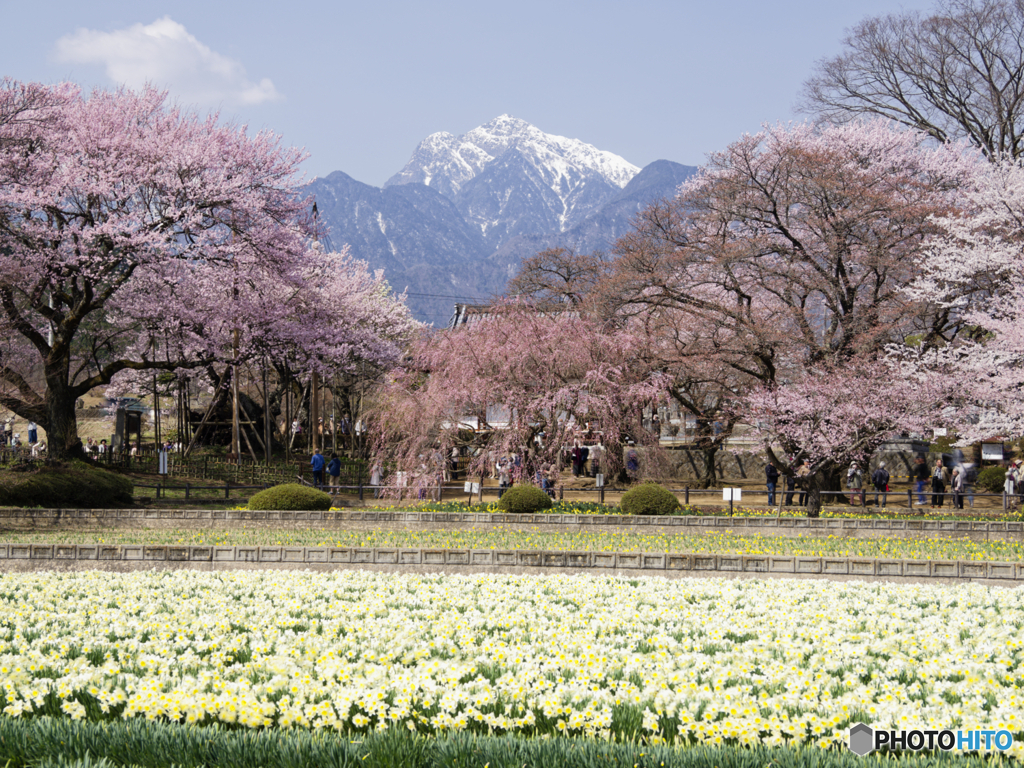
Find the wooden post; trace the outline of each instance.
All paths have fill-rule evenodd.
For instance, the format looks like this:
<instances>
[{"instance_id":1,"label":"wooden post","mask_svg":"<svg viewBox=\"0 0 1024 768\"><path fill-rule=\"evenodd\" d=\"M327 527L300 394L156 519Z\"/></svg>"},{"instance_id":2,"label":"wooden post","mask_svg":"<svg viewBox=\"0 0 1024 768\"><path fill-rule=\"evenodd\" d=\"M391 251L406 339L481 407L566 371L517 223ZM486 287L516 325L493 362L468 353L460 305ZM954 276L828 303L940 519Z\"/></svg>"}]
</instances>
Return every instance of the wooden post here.
<instances>
[{"instance_id":1,"label":"wooden post","mask_svg":"<svg viewBox=\"0 0 1024 768\"><path fill-rule=\"evenodd\" d=\"M913 510L913 490L909 488L907 492L908 502L908 510L911 511Z\"/></svg>"},{"instance_id":2,"label":"wooden post","mask_svg":"<svg viewBox=\"0 0 1024 768\"><path fill-rule=\"evenodd\" d=\"M314 370L311 377L310 419L310 427L312 444L310 450L311 453L316 451L320 446L319 419L319 374Z\"/></svg>"},{"instance_id":3,"label":"wooden post","mask_svg":"<svg viewBox=\"0 0 1024 768\"><path fill-rule=\"evenodd\" d=\"M688 506L690 502L690 490L688 486L685 489L685 504Z\"/></svg>"},{"instance_id":4,"label":"wooden post","mask_svg":"<svg viewBox=\"0 0 1024 768\"><path fill-rule=\"evenodd\" d=\"M271 413L267 373L267 360L266 355L263 356L262 377L264 401L264 446L265 460L268 467L271 465L271 445L272 435L270 425Z\"/></svg>"},{"instance_id":5,"label":"wooden post","mask_svg":"<svg viewBox=\"0 0 1024 768\"><path fill-rule=\"evenodd\" d=\"M190 499L190 483L186 482L185 487L185 498L186 500Z\"/></svg>"},{"instance_id":6,"label":"wooden post","mask_svg":"<svg viewBox=\"0 0 1024 768\"><path fill-rule=\"evenodd\" d=\"M225 499L229 499L229 493L230 489L229 480L225 479Z\"/></svg>"}]
</instances>

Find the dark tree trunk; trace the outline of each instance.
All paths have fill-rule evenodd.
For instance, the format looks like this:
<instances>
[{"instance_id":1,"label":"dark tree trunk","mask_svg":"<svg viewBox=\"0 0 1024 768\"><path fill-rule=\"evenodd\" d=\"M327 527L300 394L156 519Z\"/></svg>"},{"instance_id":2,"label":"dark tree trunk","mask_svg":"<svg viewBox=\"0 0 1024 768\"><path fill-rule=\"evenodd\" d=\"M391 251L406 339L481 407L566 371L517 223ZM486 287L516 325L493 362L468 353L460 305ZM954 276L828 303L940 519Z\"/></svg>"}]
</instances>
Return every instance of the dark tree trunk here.
<instances>
[{"instance_id":1,"label":"dark tree trunk","mask_svg":"<svg viewBox=\"0 0 1024 768\"><path fill-rule=\"evenodd\" d=\"M78 433L75 408L78 397L63 383L49 381L46 399L47 421L41 424L46 431L48 457L58 460L66 460L74 458L83 458L85 454Z\"/></svg>"},{"instance_id":2,"label":"dark tree trunk","mask_svg":"<svg viewBox=\"0 0 1024 768\"><path fill-rule=\"evenodd\" d=\"M814 473L805 477L804 482L808 493L807 508L807 516L813 518L818 518L824 504L833 503L839 498L833 493L841 490L840 476L837 469L829 467L821 469Z\"/></svg>"},{"instance_id":3,"label":"dark tree trunk","mask_svg":"<svg viewBox=\"0 0 1024 768\"><path fill-rule=\"evenodd\" d=\"M697 446L699 452L702 460L701 474L697 481L698 487L704 489L717 487L717 473L715 461L720 446L717 442L709 445Z\"/></svg>"}]
</instances>

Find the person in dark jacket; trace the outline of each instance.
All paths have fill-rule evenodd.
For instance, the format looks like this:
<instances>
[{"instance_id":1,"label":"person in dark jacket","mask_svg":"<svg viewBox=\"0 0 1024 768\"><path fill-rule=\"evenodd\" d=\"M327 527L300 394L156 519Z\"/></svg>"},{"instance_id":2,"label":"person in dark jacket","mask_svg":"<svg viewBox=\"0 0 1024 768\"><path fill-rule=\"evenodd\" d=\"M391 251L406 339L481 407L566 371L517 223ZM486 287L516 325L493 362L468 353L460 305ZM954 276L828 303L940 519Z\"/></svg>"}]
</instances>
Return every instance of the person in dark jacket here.
<instances>
[{"instance_id":1,"label":"person in dark jacket","mask_svg":"<svg viewBox=\"0 0 1024 768\"><path fill-rule=\"evenodd\" d=\"M794 497L796 490L796 467L793 467L792 473L786 476L786 485L785 506L792 506Z\"/></svg>"},{"instance_id":2,"label":"person in dark jacket","mask_svg":"<svg viewBox=\"0 0 1024 768\"><path fill-rule=\"evenodd\" d=\"M944 504L944 499L947 485L949 484L950 478L949 472L945 467L940 457L936 462L931 474L931 483L932 493L931 504L932 508L941 508Z\"/></svg>"},{"instance_id":3,"label":"person in dark jacket","mask_svg":"<svg viewBox=\"0 0 1024 768\"><path fill-rule=\"evenodd\" d=\"M875 506L885 507L887 500L888 484L890 480L890 474L885 468L885 462L879 462L878 466L872 474L871 478L875 491ZM881 504L879 504L879 496L881 493Z\"/></svg>"},{"instance_id":4,"label":"person in dark jacket","mask_svg":"<svg viewBox=\"0 0 1024 768\"><path fill-rule=\"evenodd\" d=\"M319 449L316 448L310 463L312 468L313 482L316 488L321 489L324 484L324 475L325 461Z\"/></svg>"},{"instance_id":5,"label":"person in dark jacket","mask_svg":"<svg viewBox=\"0 0 1024 768\"><path fill-rule=\"evenodd\" d=\"M330 483L331 487L340 487L340 477L341 461L336 453L332 453L330 462L327 466L327 471L330 478Z\"/></svg>"},{"instance_id":6,"label":"person in dark jacket","mask_svg":"<svg viewBox=\"0 0 1024 768\"><path fill-rule=\"evenodd\" d=\"M952 470L951 486L953 505L954 509L963 509L964 483L964 474L961 468L957 467Z\"/></svg>"},{"instance_id":7,"label":"person in dark jacket","mask_svg":"<svg viewBox=\"0 0 1024 768\"><path fill-rule=\"evenodd\" d=\"M915 461L912 475L916 483L916 491L918 498L917 505L924 506L926 502L925 495L925 485L929 478L929 471L923 456L918 456Z\"/></svg>"},{"instance_id":8,"label":"person in dark jacket","mask_svg":"<svg viewBox=\"0 0 1024 768\"><path fill-rule=\"evenodd\" d=\"M766 482L768 493L768 506L775 506L775 493L780 473L773 463L769 462L765 467L766 477Z\"/></svg>"}]
</instances>

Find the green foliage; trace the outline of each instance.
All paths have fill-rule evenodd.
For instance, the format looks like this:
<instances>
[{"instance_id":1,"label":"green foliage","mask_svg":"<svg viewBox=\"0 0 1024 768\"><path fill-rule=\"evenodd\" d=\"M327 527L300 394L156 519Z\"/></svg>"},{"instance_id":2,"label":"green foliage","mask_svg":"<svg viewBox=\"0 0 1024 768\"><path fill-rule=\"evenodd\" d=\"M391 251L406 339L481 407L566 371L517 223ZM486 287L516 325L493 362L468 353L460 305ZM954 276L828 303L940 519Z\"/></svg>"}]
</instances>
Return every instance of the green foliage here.
<instances>
[{"instance_id":1,"label":"green foliage","mask_svg":"<svg viewBox=\"0 0 1024 768\"><path fill-rule=\"evenodd\" d=\"M273 486L257 493L250 498L248 504L248 510L288 510L311 511L325 511L331 508L332 501L330 495L316 489L294 483Z\"/></svg>"},{"instance_id":2,"label":"green foliage","mask_svg":"<svg viewBox=\"0 0 1024 768\"><path fill-rule=\"evenodd\" d=\"M502 510L509 513L534 513L541 510L546 510L552 508L552 501L548 494L536 486L523 484L515 486L506 490L502 495L497 506Z\"/></svg>"},{"instance_id":3,"label":"green foliage","mask_svg":"<svg viewBox=\"0 0 1024 768\"><path fill-rule=\"evenodd\" d=\"M990 466L984 468L979 472L976 484L978 488L990 493L1003 493L1006 472L1005 468L997 466Z\"/></svg>"},{"instance_id":4,"label":"green foliage","mask_svg":"<svg viewBox=\"0 0 1024 768\"><path fill-rule=\"evenodd\" d=\"M192 768L298 768L302 766L330 766L360 768L434 768L457 766L587 768L746 768L816 766L820 768L864 768L867 760L846 750L781 747L698 746L676 747L584 739L499 737L459 733L431 738L396 727L387 731L343 736L300 730L249 730L216 726L200 727L147 721L143 719L97 723L45 717L21 718L0 718L0 765L9 768ZM906 752L884 758L885 766L915 768L930 766L977 768L992 765L984 755L910 753Z\"/></svg>"},{"instance_id":5,"label":"green foliage","mask_svg":"<svg viewBox=\"0 0 1024 768\"><path fill-rule=\"evenodd\" d=\"M27 464L21 468L0 472L0 506L51 508L116 508L133 506L133 483L129 478L95 465L87 461L75 460L67 463Z\"/></svg>"},{"instance_id":6,"label":"green foliage","mask_svg":"<svg viewBox=\"0 0 1024 768\"><path fill-rule=\"evenodd\" d=\"M656 483L642 483L623 494L620 503L620 508L624 514L633 515L670 515L676 513L680 508L679 500L671 492Z\"/></svg>"}]
</instances>

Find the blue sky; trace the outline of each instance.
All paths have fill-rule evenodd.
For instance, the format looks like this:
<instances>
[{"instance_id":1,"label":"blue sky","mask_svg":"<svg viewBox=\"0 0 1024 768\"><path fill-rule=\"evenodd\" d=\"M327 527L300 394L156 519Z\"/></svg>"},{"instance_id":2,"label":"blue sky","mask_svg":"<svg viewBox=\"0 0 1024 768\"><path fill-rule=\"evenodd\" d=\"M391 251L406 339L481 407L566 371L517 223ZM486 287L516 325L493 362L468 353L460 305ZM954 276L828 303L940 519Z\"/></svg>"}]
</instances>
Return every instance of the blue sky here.
<instances>
[{"instance_id":1,"label":"blue sky","mask_svg":"<svg viewBox=\"0 0 1024 768\"><path fill-rule=\"evenodd\" d=\"M0 76L48 82L70 79L88 88L152 82L169 90L173 99L202 111L218 108L224 118L277 132L289 144L305 147L311 156L303 167L310 178L341 169L362 182L379 185L404 165L419 140L437 130L460 134L504 112L526 120L547 132L577 138L622 156L639 167L659 158L696 165L709 153L768 122L791 120L801 86L818 59L838 53L844 30L868 15L931 7L883 0L857 0L844 4L802 0L725 0L719 3L640 0L629 2L542 0L490 3L484 0L270 3L179 0L175 2L19 2L0 0L4 37L0 52Z\"/></svg>"}]
</instances>

